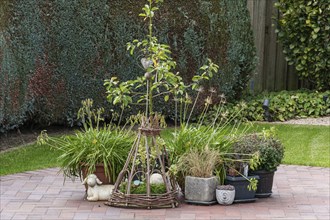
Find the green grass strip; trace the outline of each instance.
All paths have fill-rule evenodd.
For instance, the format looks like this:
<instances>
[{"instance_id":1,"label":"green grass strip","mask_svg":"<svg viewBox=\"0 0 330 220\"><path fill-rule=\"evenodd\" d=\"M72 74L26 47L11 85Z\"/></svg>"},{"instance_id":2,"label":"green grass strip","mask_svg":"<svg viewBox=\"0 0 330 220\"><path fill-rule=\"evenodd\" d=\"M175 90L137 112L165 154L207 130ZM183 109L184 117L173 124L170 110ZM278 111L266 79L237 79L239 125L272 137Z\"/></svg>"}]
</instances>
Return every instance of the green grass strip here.
<instances>
[{"instance_id":1,"label":"green grass strip","mask_svg":"<svg viewBox=\"0 0 330 220\"><path fill-rule=\"evenodd\" d=\"M256 123L250 132L256 131L260 131L264 128L276 127L277 135L282 142L285 148L285 154L283 164L314 166L325 167L330 167L330 126L298 125L271 124ZM4 175L53 167L57 167L59 164L57 161L57 157L61 153L46 146L37 146L35 143L27 146L0 153L0 175ZM171 132L174 132L174 129L167 129L163 131L163 135L169 137Z\"/></svg>"},{"instance_id":2,"label":"green grass strip","mask_svg":"<svg viewBox=\"0 0 330 220\"><path fill-rule=\"evenodd\" d=\"M35 144L30 144L30 145L22 147L8 151L0 153L0 175L4 175L16 173L41 169L54 167L58 166L57 158L61 152L54 150L47 146L38 146Z\"/></svg>"},{"instance_id":3,"label":"green grass strip","mask_svg":"<svg viewBox=\"0 0 330 220\"><path fill-rule=\"evenodd\" d=\"M330 126L303 125L273 124L272 125L266 124L255 124L254 130L260 131L264 128L276 127L276 131L278 137L282 142L285 148L284 158L282 162L284 164L300 165L313 166L326 167L330 167Z\"/></svg>"}]
</instances>

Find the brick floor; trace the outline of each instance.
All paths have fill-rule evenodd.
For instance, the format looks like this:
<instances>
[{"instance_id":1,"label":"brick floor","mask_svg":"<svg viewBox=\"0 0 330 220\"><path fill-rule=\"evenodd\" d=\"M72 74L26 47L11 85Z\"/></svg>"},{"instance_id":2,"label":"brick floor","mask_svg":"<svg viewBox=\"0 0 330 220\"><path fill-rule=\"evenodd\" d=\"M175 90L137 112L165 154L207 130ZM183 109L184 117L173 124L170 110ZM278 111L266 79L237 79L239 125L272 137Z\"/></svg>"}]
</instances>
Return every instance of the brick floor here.
<instances>
[{"instance_id":1,"label":"brick floor","mask_svg":"<svg viewBox=\"0 0 330 220\"><path fill-rule=\"evenodd\" d=\"M28 219L75 219L79 220L88 219L95 219L99 220L106 219L122 220L122 219L161 220L209 220L234 219L330 219L330 168L299 166L281 165L275 175L273 193L270 198L260 199L252 203L243 203L226 206L215 205L211 206L201 206L182 204L177 208L173 209L145 210L127 209L117 208L106 206L101 202L89 202L84 199L84 188L79 181L72 182L68 179L63 186L63 176L59 174L57 168L36 171L4 176L0 177L0 189L1 193L0 202L0 219L5 220Z\"/></svg>"}]
</instances>

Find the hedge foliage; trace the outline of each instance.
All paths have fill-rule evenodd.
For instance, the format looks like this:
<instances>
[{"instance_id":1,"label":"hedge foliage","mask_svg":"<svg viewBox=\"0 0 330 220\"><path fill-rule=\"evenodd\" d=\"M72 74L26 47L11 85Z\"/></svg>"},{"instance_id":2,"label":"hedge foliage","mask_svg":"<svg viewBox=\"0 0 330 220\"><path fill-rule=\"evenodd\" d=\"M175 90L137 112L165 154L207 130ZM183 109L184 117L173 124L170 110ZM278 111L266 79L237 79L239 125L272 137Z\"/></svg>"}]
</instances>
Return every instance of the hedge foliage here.
<instances>
[{"instance_id":1,"label":"hedge foliage","mask_svg":"<svg viewBox=\"0 0 330 220\"><path fill-rule=\"evenodd\" d=\"M327 0L280 0L274 5L278 8L282 15L278 21L277 29L279 42L283 43L284 53L289 64L294 65L301 78L309 80L313 84L315 89L324 90L330 90L330 6L330 2Z\"/></svg>"},{"instance_id":2,"label":"hedge foliage","mask_svg":"<svg viewBox=\"0 0 330 220\"><path fill-rule=\"evenodd\" d=\"M126 43L136 39L142 39L145 34L145 24L138 15L145 1L101 0L96 1L88 0L65 1L51 0L45 1L35 0L3 0L0 28L0 132L15 128L27 122L47 125L54 123L72 125L76 123L76 113L80 106L81 99L92 98L97 107L104 106L109 110L113 107L106 103L103 81L113 76L117 76L120 80L125 81L144 74L140 62L141 56L131 57L126 50ZM166 0L155 18L154 33L161 42L170 44L173 58L177 61L177 69L186 81L190 80L193 74L209 57L220 66L220 71L209 86L214 86L229 97L239 97L242 93L255 68L256 61L255 50L249 16L245 0L201 0L197 1L175 0ZM166 106L160 106L158 110L166 113L174 111Z\"/></svg>"},{"instance_id":3,"label":"hedge foliage","mask_svg":"<svg viewBox=\"0 0 330 220\"><path fill-rule=\"evenodd\" d=\"M224 110L228 112L228 115L233 115L242 110L237 117L237 119L245 119L251 121L265 121L263 105L264 101L268 98L269 102L270 121L285 121L291 119L311 117L315 117L330 116L330 91L321 92L305 90L301 90L299 91L286 91L266 93L251 97L247 97L237 102L225 104ZM208 113L211 115L209 117L211 121L212 115L216 108Z\"/></svg>"}]
</instances>

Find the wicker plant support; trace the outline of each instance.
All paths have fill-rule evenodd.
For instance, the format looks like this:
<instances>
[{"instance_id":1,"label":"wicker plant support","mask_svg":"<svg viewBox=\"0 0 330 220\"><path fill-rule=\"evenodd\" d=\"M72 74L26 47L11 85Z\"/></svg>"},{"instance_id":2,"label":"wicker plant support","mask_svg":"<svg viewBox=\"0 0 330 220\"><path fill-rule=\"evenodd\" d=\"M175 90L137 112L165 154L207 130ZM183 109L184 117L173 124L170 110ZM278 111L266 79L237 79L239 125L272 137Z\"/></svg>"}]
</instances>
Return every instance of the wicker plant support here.
<instances>
[{"instance_id":1,"label":"wicker plant support","mask_svg":"<svg viewBox=\"0 0 330 220\"><path fill-rule=\"evenodd\" d=\"M177 191L176 187L170 179L165 170L164 153L162 159L161 150L156 139L160 134L161 129L159 127L159 119L157 115L147 118L145 116L142 120L141 126L139 129L138 136L134 142L125 164L116 181L113 192L106 204L107 205L119 207L144 208L148 209L159 208L174 208L178 206L177 195ZM161 174L167 192L163 194L151 194L150 181L150 175L156 172ZM146 194L132 194L131 189L134 179L133 178L140 174L140 178L144 180L146 185ZM144 147L146 152L145 161L141 161L144 165L143 171L136 161L140 159L138 153L140 147ZM156 159L153 165L152 163L151 156L151 148L155 149L157 153L156 157L158 158L159 168L156 168ZM126 185L125 192L120 192L120 187L124 182ZM140 144L144 137L144 146Z\"/></svg>"}]
</instances>

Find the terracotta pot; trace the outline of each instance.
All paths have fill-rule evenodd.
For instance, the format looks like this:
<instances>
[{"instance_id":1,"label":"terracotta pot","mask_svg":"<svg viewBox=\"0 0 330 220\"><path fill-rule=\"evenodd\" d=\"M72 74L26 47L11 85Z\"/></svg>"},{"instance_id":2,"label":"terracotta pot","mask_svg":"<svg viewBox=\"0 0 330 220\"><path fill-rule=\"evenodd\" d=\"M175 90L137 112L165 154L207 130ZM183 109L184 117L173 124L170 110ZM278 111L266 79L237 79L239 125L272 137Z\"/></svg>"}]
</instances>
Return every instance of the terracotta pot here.
<instances>
[{"instance_id":1,"label":"terracotta pot","mask_svg":"<svg viewBox=\"0 0 330 220\"><path fill-rule=\"evenodd\" d=\"M102 183L103 184L113 184L113 182L110 177L106 177L105 173L104 166L103 164L97 164L95 167L95 171L92 173L95 174ZM82 165L82 174L83 180L87 177L88 171L88 170L87 166ZM85 183L85 185L87 191L87 186Z\"/></svg>"}]
</instances>

